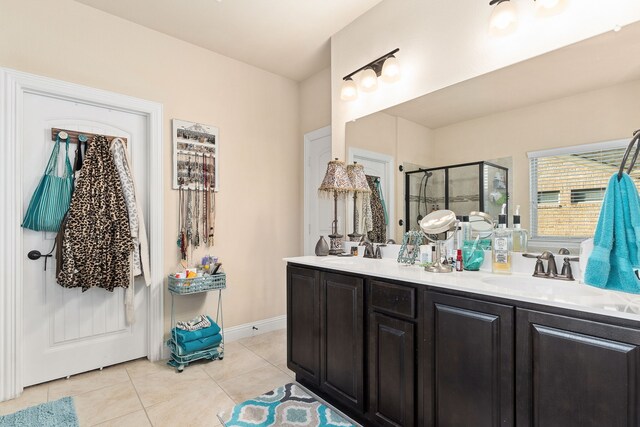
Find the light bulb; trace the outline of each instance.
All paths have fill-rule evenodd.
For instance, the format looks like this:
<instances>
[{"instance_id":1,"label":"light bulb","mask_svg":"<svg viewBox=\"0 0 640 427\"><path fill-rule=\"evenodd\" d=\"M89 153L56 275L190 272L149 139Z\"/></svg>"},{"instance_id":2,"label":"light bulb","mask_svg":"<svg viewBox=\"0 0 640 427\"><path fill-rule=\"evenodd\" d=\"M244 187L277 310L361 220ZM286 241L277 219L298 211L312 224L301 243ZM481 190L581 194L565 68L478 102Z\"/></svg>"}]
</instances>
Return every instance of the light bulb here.
<instances>
[{"instance_id":1,"label":"light bulb","mask_svg":"<svg viewBox=\"0 0 640 427\"><path fill-rule=\"evenodd\" d=\"M546 9L552 9L558 6L560 2L560 0L536 0L538 6L543 8Z\"/></svg>"},{"instance_id":2,"label":"light bulb","mask_svg":"<svg viewBox=\"0 0 640 427\"><path fill-rule=\"evenodd\" d=\"M360 85L363 91L368 92L374 92L377 88L377 75L375 71L371 68L367 68L363 70L360 78Z\"/></svg>"},{"instance_id":3,"label":"light bulb","mask_svg":"<svg viewBox=\"0 0 640 427\"><path fill-rule=\"evenodd\" d=\"M347 78L349 79L344 80L342 85L341 92L341 99L344 101L351 101L357 99L358 95L357 85L351 78Z\"/></svg>"},{"instance_id":4,"label":"light bulb","mask_svg":"<svg viewBox=\"0 0 640 427\"><path fill-rule=\"evenodd\" d=\"M400 67L399 62L395 56L391 56L386 59L383 65L382 70L381 76L384 81L388 83L392 83L398 81L400 78Z\"/></svg>"},{"instance_id":5,"label":"light bulb","mask_svg":"<svg viewBox=\"0 0 640 427\"><path fill-rule=\"evenodd\" d=\"M490 29L500 33L505 33L514 29L517 23L515 6L508 0L503 0L496 5L491 15L490 22Z\"/></svg>"}]
</instances>

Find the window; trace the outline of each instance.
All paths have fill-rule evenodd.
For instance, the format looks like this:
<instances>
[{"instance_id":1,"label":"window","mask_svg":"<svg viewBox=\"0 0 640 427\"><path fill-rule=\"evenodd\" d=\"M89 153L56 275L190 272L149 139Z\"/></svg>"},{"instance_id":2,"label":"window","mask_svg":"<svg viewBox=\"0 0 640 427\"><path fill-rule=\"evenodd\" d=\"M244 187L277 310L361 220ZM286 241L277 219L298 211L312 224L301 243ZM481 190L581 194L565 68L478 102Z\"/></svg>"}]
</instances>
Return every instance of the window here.
<instances>
[{"instance_id":1,"label":"window","mask_svg":"<svg viewBox=\"0 0 640 427\"><path fill-rule=\"evenodd\" d=\"M617 172L629 140L622 140L595 144L529 153L530 165L531 205L531 238L563 240L582 239L593 236L608 182L612 175ZM631 173L636 185L640 190L640 165Z\"/></svg>"},{"instance_id":2,"label":"window","mask_svg":"<svg viewBox=\"0 0 640 427\"><path fill-rule=\"evenodd\" d=\"M571 189L571 204L582 203L597 203L603 201L606 188L597 188L593 189Z\"/></svg>"},{"instance_id":3,"label":"window","mask_svg":"<svg viewBox=\"0 0 640 427\"><path fill-rule=\"evenodd\" d=\"M537 196L537 200L538 204L548 204L559 205L559 199L560 191L538 191Z\"/></svg>"}]
</instances>

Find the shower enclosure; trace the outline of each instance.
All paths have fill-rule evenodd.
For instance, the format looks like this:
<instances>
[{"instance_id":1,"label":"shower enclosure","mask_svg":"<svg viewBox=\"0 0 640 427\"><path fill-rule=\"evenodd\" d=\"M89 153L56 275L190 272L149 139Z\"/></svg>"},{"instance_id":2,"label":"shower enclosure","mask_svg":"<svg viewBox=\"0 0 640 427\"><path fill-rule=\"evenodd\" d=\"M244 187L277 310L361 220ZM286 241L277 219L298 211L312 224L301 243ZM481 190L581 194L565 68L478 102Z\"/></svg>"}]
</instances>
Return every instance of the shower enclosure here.
<instances>
[{"instance_id":1,"label":"shower enclosure","mask_svg":"<svg viewBox=\"0 0 640 427\"><path fill-rule=\"evenodd\" d=\"M441 209L449 209L459 216L468 215L472 211L481 211L487 213L496 219L501 210L502 204L506 203L508 213L508 168L489 162L484 161L434 168L422 168L405 173L405 231L419 230L419 221L430 212Z\"/></svg>"}]
</instances>

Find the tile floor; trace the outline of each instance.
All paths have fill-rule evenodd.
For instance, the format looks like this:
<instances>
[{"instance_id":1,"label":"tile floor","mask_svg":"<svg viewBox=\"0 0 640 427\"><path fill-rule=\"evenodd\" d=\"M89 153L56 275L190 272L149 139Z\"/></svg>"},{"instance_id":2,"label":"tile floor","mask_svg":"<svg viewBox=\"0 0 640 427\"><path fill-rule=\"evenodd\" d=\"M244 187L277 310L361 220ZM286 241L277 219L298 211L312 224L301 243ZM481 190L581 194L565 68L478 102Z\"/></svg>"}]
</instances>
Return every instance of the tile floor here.
<instances>
[{"instance_id":1,"label":"tile floor","mask_svg":"<svg viewBox=\"0 0 640 427\"><path fill-rule=\"evenodd\" d=\"M286 330L280 330L225 344L225 359L211 362L202 361L192 364L179 374L164 362L152 363L145 359L140 359L94 371L26 388L22 396L13 400L0 403L0 415L11 413L26 407L73 395L81 426L116 426L120 427L169 426L220 426L216 413L230 408L235 404L292 381L295 374L286 368Z\"/></svg>"}]
</instances>

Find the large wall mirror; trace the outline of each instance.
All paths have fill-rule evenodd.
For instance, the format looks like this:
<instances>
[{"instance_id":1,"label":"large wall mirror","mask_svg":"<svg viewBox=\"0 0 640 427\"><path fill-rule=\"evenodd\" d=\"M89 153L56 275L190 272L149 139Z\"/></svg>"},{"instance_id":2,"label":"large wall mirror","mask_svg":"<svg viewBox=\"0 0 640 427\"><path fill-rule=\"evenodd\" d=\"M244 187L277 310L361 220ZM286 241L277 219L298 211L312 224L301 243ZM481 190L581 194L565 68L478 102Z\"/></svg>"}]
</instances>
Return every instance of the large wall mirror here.
<instances>
[{"instance_id":1,"label":"large wall mirror","mask_svg":"<svg viewBox=\"0 0 640 427\"><path fill-rule=\"evenodd\" d=\"M496 162L509 169L510 218L514 207L520 204L523 227L530 226L530 162L528 153L562 147L569 147L606 141L629 141L634 130L640 127L640 22L625 27L619 32L610 32L440 90L348 123L346 127L346 160L358 160L364 163L367 174L379 178L386 203L386 237L400 241L407 225L398 221L405 219L405 175L398 169L411 170L483 161ZM349 203L346 218L352 218L353 206ZM350 232L354 225L348 220L345 228Z\"/></svg>"}]
</instances>

